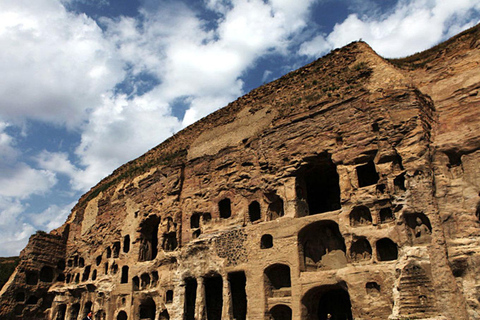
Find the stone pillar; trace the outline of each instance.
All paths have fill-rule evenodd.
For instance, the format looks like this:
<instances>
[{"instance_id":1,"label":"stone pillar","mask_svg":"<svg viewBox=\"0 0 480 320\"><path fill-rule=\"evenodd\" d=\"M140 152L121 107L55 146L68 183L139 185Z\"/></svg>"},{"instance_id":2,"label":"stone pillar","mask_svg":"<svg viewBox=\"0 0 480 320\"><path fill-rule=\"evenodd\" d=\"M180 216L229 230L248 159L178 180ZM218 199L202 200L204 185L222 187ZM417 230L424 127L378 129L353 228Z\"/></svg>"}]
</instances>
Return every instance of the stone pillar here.
<instances>
[{"instance_id":1,"label":"stone pillar","mask_svg":"<svg viewBox=\"0 0 480 320\"><path fill-rule=\"evenodd\" d=\"M204 284L204 277L200 277L198 278L197 279L197 287L196 298L195 315L196 319L201 320L207 320L206 311L205 291Z\"/></svg>"}]
</instances>

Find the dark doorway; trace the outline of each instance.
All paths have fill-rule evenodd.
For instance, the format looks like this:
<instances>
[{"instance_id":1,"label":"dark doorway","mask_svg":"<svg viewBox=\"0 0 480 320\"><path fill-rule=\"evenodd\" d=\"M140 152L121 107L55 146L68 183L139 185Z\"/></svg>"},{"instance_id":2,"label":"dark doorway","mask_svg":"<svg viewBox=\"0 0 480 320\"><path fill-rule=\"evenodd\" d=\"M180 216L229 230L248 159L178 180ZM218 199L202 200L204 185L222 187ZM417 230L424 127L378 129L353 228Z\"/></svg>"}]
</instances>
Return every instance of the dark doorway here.
<instances>
[{"instance_id":1,"label":"dark doorway","mask_svg":"<svg viewBox=\"0 0 480 320\"><path fill-rule=\"evenodd\" d=\"M128 283L128 277L129 267L127 266L123 266L122 269L121 279L121 283Z\"/></svg>"},{"instance_id":2,"label":"dark doorway","mask_svg":"<svg viewBox=\"0 0 480 320\"><path fill-rule=\"evenodd\" d=\"M113 258L117 258L119 257L120 249L120 245L121 247L120 241L116 241L115 243L114 241L113 248Z\"/></svg>"},{"instance_id":3,"label":"dark doorway","mask_svg":"<svg viewBox=\"0 0 480 320\"><path fill-rule=\"evenodd\" d=\"M117 316L117 320L127 320L128 318L128 317L125 311L120 311Z\"/></svg>"},{"instance_id":4,"label":"dark doorway","mask_svg":"<svg viewBox=\"0 0 480 320\"><path fill-rule=\"evenodd\" d=\"M92 311L93 302L89 301L85 303L83 311L83 317L82 319L86 317L88 313Z\"/></svg>"},{"instance_id":5,"label":"dark doorway","mask_svg":"<svg viewBox=\"0 0 480 320\"><path fill-rule=\"evenodd\" d=\"M199 228L200 226L200 220L201 214L199 213L193 213L190 219L190 226L192 229Z\"/></svg>"},{"instance_id":6,"label":"dark doorway","mask_svg":"<svg viewBox=\"0 0 480 320\"><path fill-rule=\"evenodd\" d=\"M207 320L222 320L223 292L223 282L221 276L216 275L211 277L206 277L204 280L206 302Z\"/></svg>"},{"instance_id":7,"label":"dark doorway","mask_svg":"<svg viewBox=\"0 0 480 320\"><path fill-rule=\"evenodd\" d=\"M249 208L249 218L250 222L254 222L260 220L261 218L261 213L260 204L256 201L254 201L250 203Z\"/></svg>"},{"instance_id":8,"label":"dark doorway","mask_svg":"<svg viewBox=\"0 0 480 320\"><path fill-rule=\"evenodd\" d=\"M185 304L184 309L185 307L184 319L187 320L195 320L195 311L196 299L197 283L196 279L192 278L188 278L186 279L185 280Z\"/></svg>"},{"instance_id":9,"label":"dark doorway","mask_svg":"<svg viewBox=\"0 0 480 320\"><path fill-rule=\"evenodd\" d=\"M38 282L38 273L36 272L27 272L26 275L26 283L29 285L36 285Z\"/></svg>"},{"instance_id":10,"label":"dark doorway","mask_svg":"<svg viewBox=\"0 0 480 320\"><path fill-rule=\"evenodd\" d=\"M139 311L140 319L148 319L153 320L155 319L156 307L155 303L152 298L149 298L141 302Z\"/></svg>"},{"instance_id":11,"label":"dark doorway","mask_svg":"<svg viewBox=\"0 0 480 320\"><path fill-rule=\"evenodd\" d=\"M170 319L169 314L167 310L165 310L161 312L159 316L159 320L168 320Z\"/></svg>"},{"instance_id":12,"label":"dark doorway","mask_svg":"<svg viewBox=\"0 0 480 320\"><path fill-rule=\"evenodd\" d=\"M66 305L64 304L62 304L58 307L56 315L55 320L65 320L66 310Z\"/></svg>"},{"instance_id":13,"label":"dark doorway","mask_svg":"<svg viewBox=\"0 0 480 320\"><path fill-rule=\"evenodd\" d=\"M267 213L266 215L267 221L271 221L284 216L284 203L282 199L275 193L277 192L267 192L269 193L265 193L265 196L269 204L268 203Z\"/></svg>"},{"instance_id":14,"label":"dark doorway","mask_svg":"<svg viewBox=\"0 0 480 320\"><path fill-rule=\"evenodd\" d=\"M387 238L382 238L376 242L377 259L380 261L387 261L396 260L398 257L398 249L396 244L391 240Z\"/></svg>"},{"instance_id":15,"label":"dark doorway","mask_svg":"<svg viewBox=\"0 0 480 320\"><path fill-rule=\"evenodd\" d=\"M391 208L386 207L388 208L384 208L380 209L379 215L380 217L380 222L383 223L387 223L395 220L393 213L391 209Z\"/></svg>"},{"instance_id":16,"label":"dark doorway","mask_svg":"<svg viewBox=\"0 0 480 320\"><path fill-rule=\"evenodd\" d=\"M131 236L127 235L125 237L124 235L123 246L123 251L124 253L128 253L130 249L130 237Z\"/></svg>"},{"instance_id":17,"label":"dark doorway","mask_svg":"<svg viewBox=\"0 0 480 320\"><path fill-rule=\"evenodd\" d=\"M244 272L236 272L228 274L228 279L230 284L230 288L232 300L232 311L233 315L232 319L239 320L245 320L247 312L247 300L245 287L246 285L246 277Z\"/></svg>"},{"instance_id":18,"label":"dark doorway","mask_svg":"<svg viewBox=\"0 0 480 320\"><path fill-rule=\"evenodd\" d=\"M69 320L77 320L79 313L80 308L80 304L78 303L74 303L76 304L73 304L70 310L70 316Z\"/></svg>"},{"instance_id":19,"label":"dark doorway","mask_svg":"<svg viewBox=\"0 0 480 320\"><path fill-rule=\"evenodd\" d=\"M220 217L225 219L230 217L231 215L231 203L230 199L226 198L225 198L218 203L219 209Z\"/></svg>"},{"instance_id":20,"label":"dark doorway","mask_svg":"<svg viewBox=\"0 0 480 320\"><path fill-rule=\"evenodd\" d=\"M291 308L285 305L275 305L270 311L270 316L272 320L291 320L292 318L292 312Z\"/></svg>"},{"instance_id":21,"label":"dark doorway","mask_svg":"<svg viewBox=\"0 0 480 320\"><path fill-rule=\"evenodd\" d=\"M367 164L359 166L356 168L358 180L359 187L363 187L375 184L378 182L379 178L378 174L376 171L375 166L372 160L370 160Z\"/></svg>"},{"instance_id":22,"label":"dark doorway","mask_svg":"<svg viewBox=\"0 0 480 320\"><path fill-rule=\"evenodd\" d=\"M325 320L329 319L327 314L331 315L331 320L352 320L351 306L350 299L348 294L346 290L340 289L334 289L329 291L322 295L319 302L318 307L318 320Z\"/></svg>"},{"instance_id":23,"label":"dark doorway","mask_svg":"<svg viewBox=\"0 0 480 320\"><path fill-rule=\"evenodd\" d=\"M328 154L324 154L309 161L310 163L299 171L296 190L303 194L297 194L299 201L306 200L308 205L308 214L311 215L341 209L340 196L339 177L335 165Z\"/></svg>"},{"instance_id":24,"label":"dark doorway","mask_svg":"<svg viewBox=\"0 0 480 320\"><path fill-rule=\"evenodd\" d=\"M160 218L156 216L150 216L144 221L142 223L140 227L140 240L139 261L147 261L155 259L157 254L158 236L158 229Z\"/></svg>"}]
</instances>

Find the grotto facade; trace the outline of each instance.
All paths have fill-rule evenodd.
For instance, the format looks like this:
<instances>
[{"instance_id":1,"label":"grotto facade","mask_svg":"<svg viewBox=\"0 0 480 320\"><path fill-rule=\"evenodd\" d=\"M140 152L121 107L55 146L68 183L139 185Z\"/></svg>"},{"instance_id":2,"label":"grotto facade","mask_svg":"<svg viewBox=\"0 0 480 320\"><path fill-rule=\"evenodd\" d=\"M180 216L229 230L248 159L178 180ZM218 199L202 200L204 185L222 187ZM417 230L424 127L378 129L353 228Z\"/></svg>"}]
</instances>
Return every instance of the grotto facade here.
<instances>
[{"instance_id":1,"label":"grotto facade","mask_svg":"<svg viewBox=\"0 0 480 320\"><path fill-rule=\"evenodd\" d=\"M1 319L80 320L91 310L97 320L149 319L153 320L290 319L315 320L334 319L480 319L480 193L480 32L477 26L430 50L405 59L385 61L363 42L353 43L271 83L262 86L194 124L138 158L117 169L81 198L62 227L48 234L37 232L22 252L19 266L1 291L0 314Z\"/></svg>"}]
</instances>

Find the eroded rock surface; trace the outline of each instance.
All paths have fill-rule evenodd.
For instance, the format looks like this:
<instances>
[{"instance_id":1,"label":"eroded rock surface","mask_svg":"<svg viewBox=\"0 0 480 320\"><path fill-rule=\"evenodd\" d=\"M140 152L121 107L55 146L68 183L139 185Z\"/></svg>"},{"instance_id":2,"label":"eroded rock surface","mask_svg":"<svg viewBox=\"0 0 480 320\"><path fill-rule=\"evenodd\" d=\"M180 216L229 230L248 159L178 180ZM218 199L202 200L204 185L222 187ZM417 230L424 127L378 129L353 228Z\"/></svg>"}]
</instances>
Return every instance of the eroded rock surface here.
<instances>
[{"instance_id":1,"label":"eroded rock surface","mask_svg":"<svg viewBox=\"0 0 480 320\"><path fill-rule=\"evenodd\" d=\"M137 159L119 168L82 197L63 226L49 235L35 234L21 256L21 263L1 293L1 319L79 319L92 309L96 319L210 319L320 319L380 319L480 319L478 266L480 262L480 116L480 32L478 26L426 52L403 60L385 61L363 42L353 43L252 92L189 127Z\"/></svg>"}]
</instances>

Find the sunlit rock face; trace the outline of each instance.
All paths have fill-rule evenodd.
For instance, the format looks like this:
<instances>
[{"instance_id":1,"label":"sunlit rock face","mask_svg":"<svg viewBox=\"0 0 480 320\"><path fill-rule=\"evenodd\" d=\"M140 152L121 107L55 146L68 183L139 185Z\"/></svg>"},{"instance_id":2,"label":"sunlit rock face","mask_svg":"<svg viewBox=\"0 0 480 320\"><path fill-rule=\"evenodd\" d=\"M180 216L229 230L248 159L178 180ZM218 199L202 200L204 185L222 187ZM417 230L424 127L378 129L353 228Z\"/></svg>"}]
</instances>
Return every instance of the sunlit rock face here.
<instances>
[{"instance_id":1,"label":"sunlit rock face","mask_svg":"<svg viewBox=\"0 0 480 320\"><path fill-rule=\"evenodd\" d=\"M50 234L35 234L22 253L20 264L1 292L0 315L1 319L81 319L91 310L95 319L176 319L180 320L263 319L479 319L480 211L480 32L477 26L439 46L406 59L388 61L380 57L365 43L355 42L277 80L256 89L182 131L134 161L125 164L82 197L63 226Z\"/></svg>"}]
</instances>

